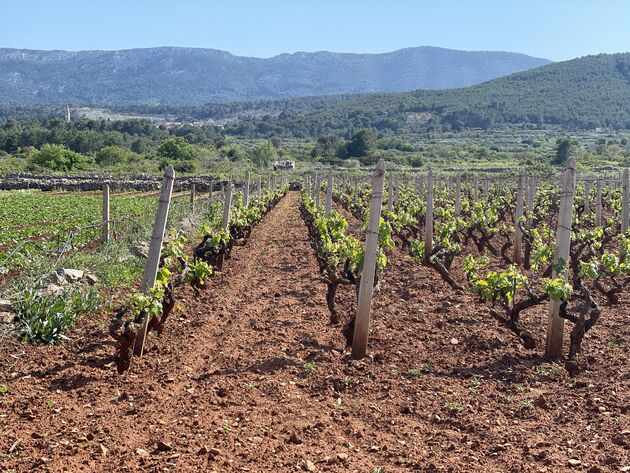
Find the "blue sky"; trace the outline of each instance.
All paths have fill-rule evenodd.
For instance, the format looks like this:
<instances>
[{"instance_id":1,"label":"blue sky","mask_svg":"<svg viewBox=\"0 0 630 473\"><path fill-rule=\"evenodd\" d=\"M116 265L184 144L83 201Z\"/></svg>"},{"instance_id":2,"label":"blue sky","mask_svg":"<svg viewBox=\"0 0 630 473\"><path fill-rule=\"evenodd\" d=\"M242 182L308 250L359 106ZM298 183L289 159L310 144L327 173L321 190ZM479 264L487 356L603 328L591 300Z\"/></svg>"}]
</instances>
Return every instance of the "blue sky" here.
<instances>
[{"instance_id":1,"label":"blue sky","mask_svg":"<svg viewBox=\"0 0 630 473\"><path fill-rule=\"evenodd\" d=\"M630 51L630 0L530 0L526 1L382 0L260 0L178 0L0 0L0 47L43 49L119 49L160 46L206 47L227 50L239 55L267 57L284 52L327 50L341 52L384 52L411 46L428 45L467 50L500 50L520 52L554 60L563 60L594 53Z\"/></svg>"}]
</instances>

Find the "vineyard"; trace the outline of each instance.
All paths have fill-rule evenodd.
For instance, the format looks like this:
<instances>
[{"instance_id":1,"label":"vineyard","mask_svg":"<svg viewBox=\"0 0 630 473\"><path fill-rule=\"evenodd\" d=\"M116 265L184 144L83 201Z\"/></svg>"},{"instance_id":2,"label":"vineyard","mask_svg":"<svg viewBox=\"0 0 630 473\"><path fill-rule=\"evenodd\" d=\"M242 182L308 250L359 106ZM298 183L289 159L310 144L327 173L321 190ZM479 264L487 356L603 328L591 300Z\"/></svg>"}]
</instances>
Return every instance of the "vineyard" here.
<instances>
[{"instance_id":1,"label":"vineyard","mask_svg":"<svg viewBox=\"0 0 630 473\"><path fill-rule=\"evenodd\" d=\"M159 192L109 190L82 192L0 191L0 314L0 471L474 471L630 471L630 366L627 359L630 336L630 177L627 170L614 176L581 175L572 158L560 174L508 176L388 172L382 160L371 173L330 171L325 174L247 176L244 182L203 182L210 192L172 190L176 178L171 167L165 174Z\"/></svg>"}]
</instances>

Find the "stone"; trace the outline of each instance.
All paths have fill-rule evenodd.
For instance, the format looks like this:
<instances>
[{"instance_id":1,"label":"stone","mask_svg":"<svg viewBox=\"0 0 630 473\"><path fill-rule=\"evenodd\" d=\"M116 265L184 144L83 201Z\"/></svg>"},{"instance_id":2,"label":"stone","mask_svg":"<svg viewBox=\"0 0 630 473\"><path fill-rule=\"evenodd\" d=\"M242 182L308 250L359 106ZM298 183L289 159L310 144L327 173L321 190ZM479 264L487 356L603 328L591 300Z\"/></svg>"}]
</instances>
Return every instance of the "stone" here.
<instances>
[{"instance_id":1,"label":"stone","mask_svg":"<svg viewBox=\"0 0 630 473\"><path fill-rule=\"evenodd\" d=\"M459 344L459 340L455 338L452 338L450 341L451 344L453 345L457 345Z\"/></svg>"},{"instance_id":2,"label":"stone","mask_svg":"<svg viewBox=\"0 0 630 473\"><path fill-rule=\"evenodd\" d=\"M15 318L15 314L14 314L10 312L4 312L0 311L0 324L11 324L14 322Z\"/></svg>"},{"instance_id":3,"label":"stone","mask_svg":"<svg viewBox=\"0 0 630 473\"><path fill-rule=\"evenodd\" d=\"M140 456L141 457L145 457L145 458L150 456L149 452L143 449L139 448L138 447L135 451L136 455Z\"/></svg>"},{"instance_id":4,"label":"stone","mask_svg":"<svg viewBox=\"0 0 630 473\"><path fill-rule=\"evenodd\" d=\"M73 283L81 281L84 277L84 271L76 269L65 268L61 268L58 272L61 276L65 278L67 282Z\"/></svg>"},{"instance_id":5,"label":"stone","mask_svg":"<svg viewBox=\"0 0 630 473\"><path fill-rule=\"evenodd\" d=\"M56 284L51 283L45 287L38 290L38 294L40 297L49 298L61 296L64 292L64 288Z\"/></svg>"},{"instance_id":6,"label":"stone","mask_svg":"<svg viewBox=\"0 0 630 473\"><path fill-rule=\"evenodd\" d=\"M12 305L10 300L0 299L0 312L10 312L12 309Z\"/></svg>"},{"instance_id":7,"label":"stone","mask_svg":"<svg viewBox=\"0 0 630 473\"><path fill-rule=\"evenodd\" d=\"M90 285L94 285L98 283L99 281L98 277L95 275L91 273L85 273L85 279Z\"/></svg>"},{"instance_id":8,"label":"stone","mask_svg":"<svg viewBox=\"0 0 630 473\"><path fill-rule=\"evenodd\" d=\"M130 248L130 250L131 254L137 257L146 259L147 257L148 259L149 248L149 244L144 242L142 242Z\"/></svg>"},{"instance_id":9,"label":"stone","mask_svg":"<svg viewBox=\"0 0 630 473\"><path fill-rule=\"evenodd\" d=\"M158 441L156 445L157 450L163 452L172 450L173 447L169 444L163 441Z\"/></svg>"},{"instance_id":10,"label":"stone","mask_svg":"<svg viewBox=\"0 0 630 473\"><path fill-rule=\"evenodd\" d=\"M569 459L568 462L569 466L573 467L577 467L581 465L582 464L580 460L576 459Z\"/></svg>"}]
</instances>

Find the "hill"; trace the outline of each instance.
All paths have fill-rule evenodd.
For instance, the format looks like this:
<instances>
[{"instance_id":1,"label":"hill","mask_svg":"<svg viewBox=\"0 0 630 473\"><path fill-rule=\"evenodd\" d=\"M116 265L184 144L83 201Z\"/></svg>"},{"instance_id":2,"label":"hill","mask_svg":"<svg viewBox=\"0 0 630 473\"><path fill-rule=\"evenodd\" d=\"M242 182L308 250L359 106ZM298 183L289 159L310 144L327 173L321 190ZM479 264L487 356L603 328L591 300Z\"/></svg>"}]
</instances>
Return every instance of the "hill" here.
<instances>
[{"instance_id":1,"label":"hill","mask_svg":"<svg viewBox=\"0 0 630 473\"><path fill-rule=\"evenodd\" d=\"M209 102L280 99L289 97L407 91L417 89L438 89L464 87L546 64L551 61L510 52L470 52L431 47L414 47L383 54L356 54L325 52L284 54L266 59L236 56L222 50L163 47L114 51L51 51L12 49L0 49L0 105L56 104L93 105L199 105Z\"/></svg>"},{"instance_id":2,"label":"hill","mask_svg":"<svg viewBox=\"0 0 630 473\"><path fill-rule=\"evenodd\" d=\"M552 64L465 88L435 91L419 90L406 93L372 94L352 98L329 107L323 107L313 110L281 114L274 119L241 121L231 127L239 134L290 134L294 136L320 136L326 134L346 134L354 129L368 127L387 133L440 131L470 128L489 128L498 124L552 124L577 129L592 129L598 127L630 130L630 53L589 56Z\"/></svg>"}]
</instances>

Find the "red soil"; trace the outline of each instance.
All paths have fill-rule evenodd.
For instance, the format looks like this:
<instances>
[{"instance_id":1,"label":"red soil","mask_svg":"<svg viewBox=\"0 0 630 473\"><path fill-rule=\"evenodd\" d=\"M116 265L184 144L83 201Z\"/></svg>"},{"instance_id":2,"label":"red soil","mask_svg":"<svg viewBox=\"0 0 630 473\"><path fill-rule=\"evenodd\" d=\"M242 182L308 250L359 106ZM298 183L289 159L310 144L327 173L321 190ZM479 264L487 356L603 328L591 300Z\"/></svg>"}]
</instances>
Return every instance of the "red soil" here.
<instances>
[{"instance_id":1,"label":"red soil","mask_svg":"<svg viewBox=\"0 0 630 473\"><path fill-rule=\"evenodd\" d=\"M291 192L253 231L245 246L234 248L231 258L197 298L188 288L180 290L178 306L161 337L151 341L147 355L134 361L131 374L118 376L113 362L114 348L106 333L107 314L85 318L67 334L71 339L62 346L37 346L5 342L0 349L0 384L9 388L0 398L0 471L296 471L513 471L621 471L630 464L630 371L627 348L630 332L627 294L622 305L605 311L599 324L587 335L584 348L591 357L591 369L572 382L558 366L542 362L539 351L525 351L508 330L497 326L485 307L466 293L456 293L432 270L420 266L397 249L393 251L374 303L369 359L351 362L340 327L329 325L323 285L299 210L299 194ZM340 290L339 306L348 316L355 309L352 288ZM537 335L544 333L544 310L530 316L539 321Z\"/></svg>"}]
</instances>

